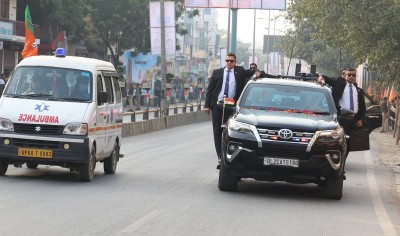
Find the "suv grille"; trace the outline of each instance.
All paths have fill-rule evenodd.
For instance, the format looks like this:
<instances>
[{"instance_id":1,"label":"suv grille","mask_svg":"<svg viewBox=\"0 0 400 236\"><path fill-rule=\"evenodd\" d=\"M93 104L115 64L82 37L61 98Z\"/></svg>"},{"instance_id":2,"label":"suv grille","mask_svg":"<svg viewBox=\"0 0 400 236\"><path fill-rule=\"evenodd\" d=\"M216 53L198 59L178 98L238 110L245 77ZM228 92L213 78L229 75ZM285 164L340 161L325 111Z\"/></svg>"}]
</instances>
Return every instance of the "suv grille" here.
<instances>
[{"instance_id":1,"label":"suv grille","mask_svg":"<svg viewBox=\"0 0 400 236\"><path fill-rule=\"evenodd\" d=\"M35 124L26 124L14 123L14 132L18 133L31 134L53 135L58 135L62 134L64 127L64 126L49 125Z\"/></svg>"},{"instance_id":2,"label":"suv grille","mask_svg":"<svg viewBox=\"0 0 400 236\"><path fill-rule=\"evenodd\" d=\"M315 133L297 131L293 131L289 129L282 129L276 130L278 129L271 129L257 128L257 130L262 140L281 141L300 143L309 143L314 134Z\"/></svg>"},{"instance_id":3,"label":"suv grille","mask_svg":"<svg viewBox=\"0 0 400 236\"><path fill-rule=\"evenodd\" d=\"M268 149L257 149L256 152L258 156L263 157L268 157L283 158L287 158L292 159L290 158L297 159L309 159L312 155L311 153L307 152L306 152L305 148L303 151L299 150L291 150L275 148L268 147Z\"/></svg>"}]
</instances>

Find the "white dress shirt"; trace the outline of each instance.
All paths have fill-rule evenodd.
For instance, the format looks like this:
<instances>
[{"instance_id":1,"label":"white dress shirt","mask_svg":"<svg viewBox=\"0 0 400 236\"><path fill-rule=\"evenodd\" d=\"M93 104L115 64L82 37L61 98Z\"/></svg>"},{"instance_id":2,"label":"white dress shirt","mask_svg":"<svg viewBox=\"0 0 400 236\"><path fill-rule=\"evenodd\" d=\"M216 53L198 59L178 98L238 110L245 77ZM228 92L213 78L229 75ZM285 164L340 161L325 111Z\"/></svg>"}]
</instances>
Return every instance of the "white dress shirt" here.
<instances>
[{"instance_id":1,"label":"white dress shirt","mask_svg":"<svg viewBox=\"0 0 400 236\"><path fill-rule=\"evenodd\" d=\"M342 107L350 110L350 92L349 83L346 83L345 90L344 88L343 94L339 102L340 107ZM353 84L352 83L353 101L354 109L354 113L357 114L359 109L358 106L358 93L355 85Z\"/></svg>"},{"instance_id":2,"label":"white dress shirt","mask_svg":"<svg viewBox=\"0 0 400 236\"><path fill-rule=\"evenodd\" d=\"M230 72L229 77L229 87L228 96L229 98L233 98L235 96L236 92L236 83L234 69L233 67ZM222 100L224 96L225 87L226 83L226 78L228 71L229 70L225 67L224 69L223 82L221 90L218 97L218 100Z\"/></svg>"}]
</instances>

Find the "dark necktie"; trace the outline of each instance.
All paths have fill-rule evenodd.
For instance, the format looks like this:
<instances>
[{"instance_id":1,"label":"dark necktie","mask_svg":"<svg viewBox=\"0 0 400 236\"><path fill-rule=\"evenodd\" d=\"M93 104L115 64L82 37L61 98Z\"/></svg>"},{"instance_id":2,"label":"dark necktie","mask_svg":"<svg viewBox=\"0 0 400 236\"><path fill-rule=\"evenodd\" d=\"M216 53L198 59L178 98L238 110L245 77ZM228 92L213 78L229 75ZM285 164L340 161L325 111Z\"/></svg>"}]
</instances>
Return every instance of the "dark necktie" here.
<instances>
[{"instance_id":1,"label":"dark necktie","mask_svg":"<svg viewBox=\"0 0 400 236\"><path fill-rule=\"evenodd\" d=\"M228 98L229 96L228 97L229 89L229 77L231 70L227 70L226 80L224 92L224 96Z\"/></svg>"},{"instance_id":2,"label":"dark necktie","mask_svg":"<svg viewBox=\"0 0 400 236\"><path fill-rule=\"evenodd\" d=\"M349 87L349 91L350 97L349 96L350 100L350 110L354 111L354 108L353 95L352 85L350 83Z\"/></svg>"}]
</instances>

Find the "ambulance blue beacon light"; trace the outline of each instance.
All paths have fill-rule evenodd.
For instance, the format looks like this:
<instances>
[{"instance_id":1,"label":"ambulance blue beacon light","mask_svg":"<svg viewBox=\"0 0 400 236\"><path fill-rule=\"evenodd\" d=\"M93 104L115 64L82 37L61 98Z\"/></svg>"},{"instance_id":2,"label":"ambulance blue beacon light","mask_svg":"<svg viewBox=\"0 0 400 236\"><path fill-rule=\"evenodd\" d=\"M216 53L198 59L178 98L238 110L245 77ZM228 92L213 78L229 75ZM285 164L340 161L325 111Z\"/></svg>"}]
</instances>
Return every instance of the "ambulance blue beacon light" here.
<instances>
[{"instance_id":1,"label":"ambulance blue beacon light","mask_svg":"<svg viewBox=\"0 0 400 236\"><path fill-rule=\"evenodd\" d=\"M57 48L55 52L55 56L58 57L65 57L66 56L66 52L64 48Z\"/></svg>"}]
</instances>

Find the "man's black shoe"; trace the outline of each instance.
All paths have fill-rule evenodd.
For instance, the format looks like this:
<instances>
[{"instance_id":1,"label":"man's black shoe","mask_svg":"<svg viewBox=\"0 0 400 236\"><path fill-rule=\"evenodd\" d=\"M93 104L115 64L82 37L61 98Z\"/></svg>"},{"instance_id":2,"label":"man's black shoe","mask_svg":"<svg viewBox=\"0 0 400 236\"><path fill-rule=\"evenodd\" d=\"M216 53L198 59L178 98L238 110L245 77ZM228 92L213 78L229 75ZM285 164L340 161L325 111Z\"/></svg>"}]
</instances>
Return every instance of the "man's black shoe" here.
<instances>
[{"instance_id":1,"label":"man's black shoe","mask_svg":"<svg viewBox=\"0 0 400 236\"><path fill-rule=\"evenodd\" d=\"M218 164L216 168L216 169L220 169L220 164Z\"/></svg>"}]
</instances>

